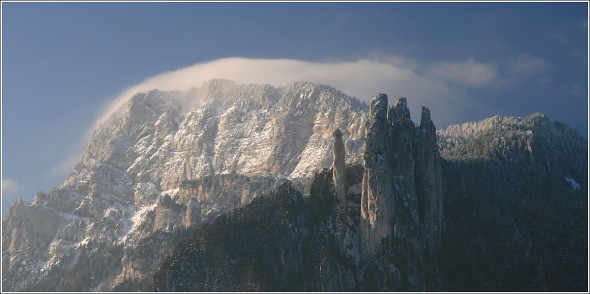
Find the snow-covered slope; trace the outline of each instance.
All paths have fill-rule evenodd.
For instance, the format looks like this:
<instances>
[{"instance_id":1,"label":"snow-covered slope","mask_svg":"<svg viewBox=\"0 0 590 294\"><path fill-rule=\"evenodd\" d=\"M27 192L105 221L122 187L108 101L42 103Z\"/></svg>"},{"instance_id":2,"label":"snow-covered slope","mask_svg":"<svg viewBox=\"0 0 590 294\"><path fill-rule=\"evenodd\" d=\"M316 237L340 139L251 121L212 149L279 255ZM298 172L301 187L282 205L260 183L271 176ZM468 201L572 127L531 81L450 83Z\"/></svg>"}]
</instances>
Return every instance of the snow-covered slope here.
<instances>
[{"instance_id":1,"label":"snow-covered slope","mask_svg":"<svg viewBox=\"0 0 590 294\"><path fill-rule=\"evenodd\" d=\"M521 163L533 166L540 170L548 172L571 184L573 188L577 187L576 183L587 184L587 167L578 163L588 161L587 142L576 131L567 125L558 121L552 121L545 114L535 113L525 117L494 116L478 122L470 122L458 125L453 125L441 130L437 131L438 143L441 157L450 161L465 161L486 160Z\"/></svg>"},{"instance_id":2,"label":"snow-covered slope","mask_svg":"<svg viewBox=\"0 0 590 294\"><path fill-rule=\"evenodd\" d=\"M303 183L317 171L332 164L331 134L335 128L341 129L348 154L347 163L358 162L364 129L366 105L328 86L303 82L294 83L282 88L274 88L268 85L241 85L225 80L212 80L188 92L163 92L156 90L137 94L116 112L93 133L80 162L60 187L47 193L39 193L32 204L18 203L11 209L3 226L3 286L5 290L62 290L111 290L126 283L145 284L159 262L172 248L182 230L193 228L213 219L218 215L245 204L274 185L276 178L286 177Z\"/></svg>"},{"instance_id":3,"label":"snow-covered slope","mask_svg":"<svg viewBox=\"0 0 590 294\"><path fill-rule=\"evenodd\" d=\"M586 291L588 278L587 244L588 230L588 149L587 141L565 124L551 120L545 115L536 113L525 117L515 117L495 116L479 122L452 126L438 132L439 151L444 159L442 165L445 188L446 251L441 260L443 264L448 265L448 275L456 286L452 291L565 291Z\"/></svg>"}]
</instances>

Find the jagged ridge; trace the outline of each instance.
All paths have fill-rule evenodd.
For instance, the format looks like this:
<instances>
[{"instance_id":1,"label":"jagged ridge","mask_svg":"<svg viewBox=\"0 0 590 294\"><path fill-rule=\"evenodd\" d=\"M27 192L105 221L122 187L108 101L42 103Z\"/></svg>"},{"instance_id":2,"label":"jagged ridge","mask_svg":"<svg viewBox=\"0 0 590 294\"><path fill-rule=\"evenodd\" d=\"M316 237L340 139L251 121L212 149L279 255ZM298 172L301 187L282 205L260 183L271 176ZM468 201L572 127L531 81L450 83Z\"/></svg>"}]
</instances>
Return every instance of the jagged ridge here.
<instances>
[{"instance_id":1,"label":"jagged ridge","mask_svg":"<svg viewBox=\"0 0 590 294\"><path fill-rule=\"evenodd\" d=\"M219 215L246 204L258 195L273 186L276 178L288 177L296 181L302 189L309 189L309 179L315 171L331 165L331 133L334 128L344 129L344 143L349 150L360 150L362 143L365 105L329 86L303 82L294 83L280 89L265 85L241 85L225 80L213 80L187 92L163 92L156 90L137 94L126 104L116 111L93 133L81 161L60 187L47 193L40 193L30 206L20 202L11 210L3 228L3 260L4 284L11 290L77 291L82 290L109 290L129 280L136 285L150 280L153 268L169 251L156 241L152 263L143 273L138 269L145 265L144 257L130 253L146 239L159 234L174 236L184 228L190 228L212 220ZM105 255L115 256L110 271L96 272L92 280L80 280L55 283L50 278L65 272L85 272L79 260L91 260ZM348 163L358 161L355 152L345 158ZM55 288L47 288L42 283L49 283Z\"/></svg>"},{"instance_id":2,"label":"jagged ridge","mask_svg":"<svg viewBox=\"0 0 590 294\"><path fill-rule=\"evenodd\" d=\"M341 128L346 162L360 162L365 134L366 106L328 86L297 82L281 90L263 85L240 85L217 79L187 93L152 91L137 95L95 132L82 161L61 187L46 193L39 193L31 205L19 202L12 207L3 228L3 288L13 290L73 290L146 289L160 261L199 223L195 218L200 206L202 221L211 222L218 215L247 203L257 195L265 195L276 177L288 176L305 186L305 178L318 169L332 164L331 137L334 128ZM523 118L496 117L474 126L451 127L438 133L442 172L446 189L444 205L453 217L444 221L448 224L439 241L422 232L434 232L432 224L439 222L438 201L430 204L420 196L437 190L419 191L427 185L417 184L420 173L436 167L434 126L426 120L416 134L404 103L399 102L396 106L378 113L388 113L382 125L386 166L391 169L393 188L394 221L382 223L406 226L386 229L384 243L374 242L375 261L365 268L365 279L371 287L362 288L362 279L346 285L349 269L333 259L325 260L331 273L318 276L328 289L405 290L428 289L492 290L505 289L580 290L584 283L586 241L587 173L587 142L568 127L538 114ZM327 213L336 240L333 249L357 264L361 258L352 255L362 246L362 240L356 241L354 227L360 227L361 196L361 183L348 182L333 214ZM426 268L420 250L428 238L439 244L444 256L455 258ZM470 269L467 282L452 277L467 275L452 264L461 264ZM499 258L489 257L486 252L506 252ZM474 261L499 271L474 267ZM552 251L543 250L538 244L551 244ZM399 161L386 146L394 146ZM421 168L417 162L434 162ZM394 256L414 256L400 261ZM437 187L435 175L429 186ZM509 264L513 270L505 270L502 263ZM530 231L543 233L538 235L522 234ZM429 150L421 156L417 149ZM478 230L488 226L485 235ZM555 242L551 235L560 236Z\"/></svg>"}]
</instances>

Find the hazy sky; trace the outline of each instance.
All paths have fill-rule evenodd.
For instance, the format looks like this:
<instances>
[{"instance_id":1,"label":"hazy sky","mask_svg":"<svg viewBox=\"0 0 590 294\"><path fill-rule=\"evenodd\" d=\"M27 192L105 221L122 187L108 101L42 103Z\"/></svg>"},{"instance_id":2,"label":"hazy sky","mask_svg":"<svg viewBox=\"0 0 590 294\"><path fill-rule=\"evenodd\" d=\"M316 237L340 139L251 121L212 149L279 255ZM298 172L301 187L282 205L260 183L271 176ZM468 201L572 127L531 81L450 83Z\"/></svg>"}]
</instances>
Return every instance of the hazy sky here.
<instances>
[{"instance_id":1,"label":"hazy sky","mask_svg":"<svg viewBox=\"0 0 590 294\"><path fill-rule=\"evenodd\" d=\"M436 127L468 121L477 121L496 114L522 116L537 112L546 113L550 118L566 122L587 138L588 123L588 5L584 3L8 3L2 2L2 212L19 197L30 202L37 190L46 191L59 185L84 145L84 137L115 100L122 100L129 89L140 90L152 87L165 88L181 88L217 75L245 82L265 81L278 86L292 80L305 79L330 83L349 94L366 101L374 94L385 91L390 97L406 96L411 107L414 121L419 119L415 109L421 105L430 106Z\"/></svg>"}]
</instances>

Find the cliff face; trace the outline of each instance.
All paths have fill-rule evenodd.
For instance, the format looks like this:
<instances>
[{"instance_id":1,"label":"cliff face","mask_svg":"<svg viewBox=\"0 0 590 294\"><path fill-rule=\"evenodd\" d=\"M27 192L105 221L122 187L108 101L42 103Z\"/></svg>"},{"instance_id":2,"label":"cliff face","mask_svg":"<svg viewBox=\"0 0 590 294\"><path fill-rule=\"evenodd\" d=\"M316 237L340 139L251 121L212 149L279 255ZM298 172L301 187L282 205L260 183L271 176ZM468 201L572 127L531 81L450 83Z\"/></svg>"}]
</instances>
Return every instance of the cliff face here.
<instances>
[{"instance_id":1,"label":"cliff face","mask_svg":"<svg viewBox=\"0 0 590 294\"><path fill-rule=\"evenodd\" d=\"M576 163L587 161L586 144L561 123L551 123L540 114L524 118L492 118L480 123L452 127L437 134L428 109L423 108L420 126L413 126L404 98L387 110L386 96L375 97L366 126L365 168L343 168L342 159L348 157L346 145L342 149L338 130L333 133L334 149L332 171L319 173L307 199L295 209L297 216L286 222L283 213L268 215L279 208L260 209L268 199L258 202L258 208L250 207L198 233L195 242L187 241L160 270L156 278L156 289L165 290L278 290L338 291L495 290L581 289L583 274L573 273L574 268L584 273L583 256L585 252L585 196L587 190L586 173L582 165ZM269 253L268 248L278 248L274 254L256 255L256 251ZM273 236L262 242L255 236ZM571 275L574 287L564 283ZM447 194L442 198L443 176ZM546 251L541 244L550 244L552 249ZM221 241L226 238L251 242ZM443 217L443 203L448 214ZM243 257L243 252L249 252L250 257ZM445 158L440 158L438 146ZM542 201L534 198L542 194ZM193 268L193 264L207 264ZM245 228L243 221L250 220Z\"/></svg>"},{"instance_id":2,"label":"cliff face","mask_svg":"<svg viewBox=\"0 0 590 294\"><path fill-rule=\"evenodd\" d=\"M387 98L386 94L380 94L372 99L365 129L366 135L363 156L363 162L364 170L362 186L361 209L361 244L362 258L366 259L378 250L381 244L381 239L391 235L393 231L395 207L396 203L394 197L391 167L389 163L390 155L390 130L387 120Z\"/></svg>"},{"instance_id":3,"label":"cliff face","mask_svg":"<svg viewBox=\"0 0 590 294\"><path fill-rule=\"evenodd\" d=\"M481 122L449 127L437 134L428 109L423 108L420 126L414 127L403 98L384 115L385 95L379 95L373 102L367 125L364 166L342 168L339 131L334 132L334 162L331 171L325 170L316 176L308 197L304 197L302 205L287 204L293 193L287 190L276 191L219 222L200 231L180 246L157 273L153 290L210 290L303 291L500 291L584 290L587 282L587 185L584 168L587 144L565 126L535 115L525 118L492 118ZM381 227L383 211L390 213L391 222ZM383 184L390 188L391 194L384 194ZM381 239L370 239L376 232L381 234ZM342 200L342 191L347 191L349 196ZM394 206L386 210L383 203ZM377 175L381 181L371 181ZM445 194L442 198L444 178Z\"/></svg>"},{"instance_id":4,"label":"cliff face","mask_svg":"<svg viewBox=\"0 0 590 294\"><path fill-rule=\"evenodd\" d=\"M342 145L351 151L344 160L347 164L356 162L362 143L365 105L330 86L301 82L291 84L283 88L275 88L268 85L242 85L226 80L212 80L188 92L164 92L156 90L137 94L118 110L93 133L81 160L62 185L55 189L38 195L32 203L17 203L3 224L3 289L14 291L69 291L127 289L150 282L154 267L170 252L185 230L190 230L212 221L218 216L248 203L271 188L278 178L290 178L308 190L313 173L332 164L332 131L337 128L343 130ZM96 258L110 265L88 275L95 269L88 265L97 263ZM151 252L144 257L137 252Z\"/></svg>"},{"instance_id":5,"label":"cliff face","mask_svg":"<svg viewBox=\"0 0 590 294\"><path fill-rule=\"evenodd\" d=\"M442 229L442 179L439 156L436 143L436 133L427 108L423 109L420 128L416 129L411 119L405 98L400 98L395 106L387 111L388 99L385 94L380 94L372 100L365 132L366 136L363 157L364 170L361 213L362 221L361 231L362 235L361 245L363 259L368 260L374 254L380 251L382 239L389 237L403 239L413 244L420 253L424 247L431 254L440 244L440 236Z\"/></svg>"},{"instance_id":6,"label":"cliff face","mask_svg":"<svg viewBox=\"0 0 590 294\"><path fill-rule=\"evenodd\" d=\"M264 85L239 85L226 81L213 81L190 93L149 92L137 95L95 132L82 160L60 188L38 194L30 205L20 201L11 208L2 228L2 289L38 291L135 291L139 290L236 291L505 291L538 290L583 291L587 285L587 142L570 128L539 113L524 118L494 117L478 123L467 123L436 132L429 110L424 107L418 128L413 123L404 98L388 109L387 95L381 94L373 99L368 116L364 105L327 86L298 82L280 90Z\"/></svg>"},{"instance_id":7,"label":"cliff face","mask_svg":"<svg viewBox=\"0 0 590 294\"><path fill-rule=\"evenodd\" d=\"M202 227L178 246L175 251L155 274L153 288L145 288L151 291L343 291L361 291L361 268L350 254L350 248L343 249L339 226L347 227L341 218L341 202L334 190L333 171L326 169L315 175L309 193L305 198L289 181L279 181L273 189L263 196L255 199L244 207L219 217L212 223ZM341 175L346 175L350 188L360 183L362 174L360 165L346 167ZM355 189L351 189L349 207L358 206ZM350 220L356 220L353 214Z\"/></svg>"},{"instance_id":8,"label":"cliff face","mask_svg":"<svg viewBox=\"0 0 590 294\"><path fill-rule=\"evenodd\" d=\"M158 290L205 291L213 288L228 291L251 289L262 291L296 290L309 291L348 291L361 290L391 291L432 289L437 281L428 275L437 270L433 256L440 245L440 232L442 224L442 181L435 129L427 109L423 111L422 126L417 129L412 122L405 98L400 98L396 106L389 109L387 95L381 94L373 98L365 128L365 143L363 147L363 169L345 166L346 150L342 141L342 132L337 128L333 133L333 161L331 173L326 170L316 176L310 190L309 198L289 210L297 215L286 218L272 216L259 222L250 222L253 217L271 212L259 209L265 205L276 205L285 199L292 199L289 185L279 187L266 202L259 201L231 214L226 221L216 221L213 226L201 231L179 248L156 275L154 288ZM234 239L242 221L251 223L247 225L260 236L272 236L272 240L281 240L278 249L288 251L265 257L237 257L240 253L266 251L269 241L253 242L245 241L243 246L231 241L224 243L220 239ZM182 271L192 262L208 262L213 257L215 266L203 268L205 274L198 274L198 270ZM240 279L228 264L233 261L240 271L263 276ZM214 242L213 249L203 249L208 239ZM257 272L251 267L261 261L265 262ZM290 227L289 234L276 226ZM289 278L276 274L291 271ZM237 255L228 259L218 257L232 254ZM218 276L216 280L210 280L205 276ZM252 238L242 233L244 241ZM266 274L261 274L270 268L274 269Z\"/></svg>"},{"instance_id":9,"label":"cliff face","mask_svg":"<svg viewBox=\"0 0 590 294\"><path fill-rule=\"evenodd\" d=\"M345 161L346 156L345 149L342 139L342 132L338 129L336 129L333 134L334 140L333 163L332 167L333 173L333 179L335 187L335 191L338 198L342 203L343 207L347 207L347 200L348 188L347 177L345 172L346 168Z\"/></svg>"},{"instance_id":10,"label":"cliff face","mask_svg":"<svg viewBox=\"0 0 590 294\"><path fill-rule=\"evenodd\" d=\"M429 109L423 107L421 122L417 131L416 142L416 195L418 199L418 210L421 222L422 240L425 248L429 254L434 254L440 249L441 237L443 230L443 182L441 162L437 144L436 131L435 127L430 118L430 114Z\"/></svg>"}]
</instances>

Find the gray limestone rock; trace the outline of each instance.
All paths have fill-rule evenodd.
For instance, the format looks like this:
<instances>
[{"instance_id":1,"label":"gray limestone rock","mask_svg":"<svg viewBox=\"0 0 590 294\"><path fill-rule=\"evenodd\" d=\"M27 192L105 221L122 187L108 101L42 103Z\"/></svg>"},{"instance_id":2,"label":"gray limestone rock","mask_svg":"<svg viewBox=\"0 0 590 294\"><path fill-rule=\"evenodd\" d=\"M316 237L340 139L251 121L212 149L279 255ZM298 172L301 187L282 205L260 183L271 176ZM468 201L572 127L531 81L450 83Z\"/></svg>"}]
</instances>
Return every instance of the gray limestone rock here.
<instances>
[{"instance_id":1,"label":"gray limestone rock","mask_svg":"<svg viewBox=\"0 0 590 294\"><path fill-rule=\"evenodd\" d=\"M381 250L381 239L388 237L401 239L413 246L416 252L421 254L423 245L431 252L440 245L440 235L442 231L442 177L440 167L440 158L436 145L436 132L427 108L423 108L421 126L416 135L416 128L411 119L406 99L402 97L387 112L387 95L380 94L372 100L365 132L366 136L364 150L364 174L362 186L361 215L361 247L362 255L365 260Z\"/></svg>"},{"instance_id":2,"label":"gray limestone rock","mask_svg":"<svg viewBox=\"0 0 590 294\"><path fill-rule=\"evenodd\" d=\"M418 207L416 195L415 168L416 164L415 147L415 126L411 119L409 110L407 106L406 98L400 97L395 106L390 108L389 119L392 131L390 164L392 168L394 185L396 194L396 203L398 203L398 211L396 214L396 221L394 236L400 238L413 238L416 243L416 236L411 233L417 229L419 225L418 212Z\"/></svg>"},{"instance_id":3,"label":"gray limestone rock","mask_svg":"<svg viewBox=\"0 0 590 294\"><path fill-rule=\"evenodd\" d=\"M111 290L118 285L125 285L129 276L139 284L152 274L149 268L140 272L145 262L140 255L133 255L138 246L161 258L148 258L148 262L158 262L167 252L160 241L148 242L156 234L173 234L180 230L198 227L201 222L211 222L218 216L246 204L273 185L277 178L288 177L304 186L310 182L315 172L332 165L332 131L337 128L343 131L342 144L350 152L344 157L346 164L360 162L366 110L365 104L329 86L299 81L278 89L269 85L242 85L226 80L212 80L186 92L153 90L136 94L108 117L92 134L81 160L59 188L38 195L31 206L20 202L9 213L3 232L3 260L14 260L3 281L9 291L34 290L94 291ZM85 281L60 281L53 278L69 271L75 272L80 279L85 267L80 260L88 261L96 256L126 257L128 261ZM49 280L53 288L34 288ZM156 203L163 194L170 195L164 202Z\"/></svg>"},{"instance_id":4,"label":"gray limestone rock","mask_svg":"<svg viewBox=\"0 0 590 294\"><path fill-rule=\"evenodd\" d=\"M343 207L346 207L347 205L346 197L348 193L348 186L346 173L345 158L345 150L344 145L342 139L342 133L340 129L336 129L333 133L334 143L334 161L332 166L333 172L333 179L335 187L336 194L341 203Z\"/></svg>"},{"instance_id":5,"label":"gray limestone rock","mask_svg":"<svg viewBox=\"0 0 590 294\"><path fill-rule=\"evenodd\" d=\"M436 130L430 117L430 113L428 108L423 107L421 122L416 139L416 191L418 199L424 247L431 255L439 249L443 227L443 195L442 172L439 152L437 147Z\"/></svg>"},{"instance_id":6,"label":"gray limestone rock","mask_svg":"<svg viewBox=\"0 0 590 294\"><path fill-rule=\"evenodd\" d=\"M157 205L155 209L155 220L153 228L154 232L160 230L165 230L169 231L173 230L175 225L177 225L180 221L180 215L182 210L182 206L173 201L169 195L164 195L158 199Z\"/></svg>"},{"instance_id":7,"label":"gray limestone rock","mask_svg":"<svg viewBox=\"0 0 590 294\"><path fill-rule=\"evenodd\" d=\"M362 187L361 210L361 258L366 259L378 251L381 245L381 239L390 235L393 231L393 223L395 208L394 188L392 180L392 171L389 163L390 149L390 130L387 120L387 113L388 99L386 94L379 94L372 99L365 131L366 135L363 153L363 160L364 170Z\"/></svg>"}]
</instances>

